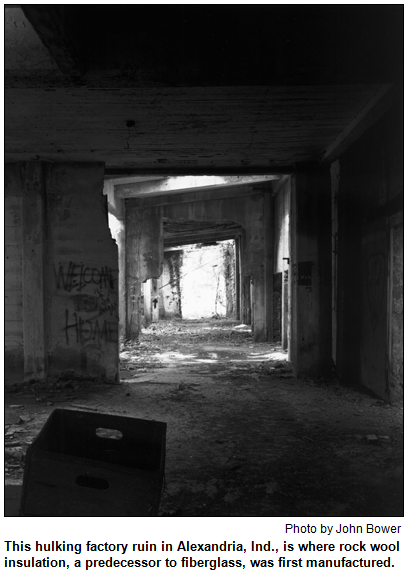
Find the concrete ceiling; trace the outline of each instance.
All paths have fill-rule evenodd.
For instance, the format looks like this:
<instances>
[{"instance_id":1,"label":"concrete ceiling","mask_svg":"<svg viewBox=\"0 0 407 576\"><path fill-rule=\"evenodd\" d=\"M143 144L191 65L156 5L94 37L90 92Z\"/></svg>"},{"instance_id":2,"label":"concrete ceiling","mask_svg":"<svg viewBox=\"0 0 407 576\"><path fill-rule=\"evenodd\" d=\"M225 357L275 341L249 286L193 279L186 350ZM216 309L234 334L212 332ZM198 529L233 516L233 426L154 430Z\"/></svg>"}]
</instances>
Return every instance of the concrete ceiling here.
<instances>
[{"instance_id":1,"label":"concrete ceiling","mask_svg":"<svg viewBox=\"0 0 407 576\"><path fill-rule=\"evenodd\" d=\"M402 75L402 6L265 6L237 6L58 5L22 5L22 9L6 9L5 156L7 161L33 160L58 161L101 161L111 175L130 174L175 174L286 173L300 162L331 160L368 128L392 103Z\"/></svg>"}]
</instances>

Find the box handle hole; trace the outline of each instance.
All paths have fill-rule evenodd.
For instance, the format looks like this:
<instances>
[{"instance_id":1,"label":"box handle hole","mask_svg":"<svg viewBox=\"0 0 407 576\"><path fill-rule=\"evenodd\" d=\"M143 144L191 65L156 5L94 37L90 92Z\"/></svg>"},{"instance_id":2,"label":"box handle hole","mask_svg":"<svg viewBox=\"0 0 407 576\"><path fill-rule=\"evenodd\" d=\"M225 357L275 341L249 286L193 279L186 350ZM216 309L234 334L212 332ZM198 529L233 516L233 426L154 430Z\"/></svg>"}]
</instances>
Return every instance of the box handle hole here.
<instances>
[{"instance_id":1,"label":"box handle hole","mask_svg":"<svg viewBox=\"0 0 407 576\"><path fill-rule=\"evenodd\" d=\"M113 429L101 428L97 428L96 431L96 435L101 438L106 438L115 440L119 440L123 438L123 434L121 431Z\"/></svg>"},{"instance_id":2,"label":"box handle hole","mask_svg":"<svg viewBox=\"0 0 407 576\"><path fill-rule=\"evenodd\" d=\"M109 487L109 483L107 480L90 476L82 476L84 475L76 477L76 482L79 486L96 489L101 490L107 490Z\"/></svg>"}]
</instances>

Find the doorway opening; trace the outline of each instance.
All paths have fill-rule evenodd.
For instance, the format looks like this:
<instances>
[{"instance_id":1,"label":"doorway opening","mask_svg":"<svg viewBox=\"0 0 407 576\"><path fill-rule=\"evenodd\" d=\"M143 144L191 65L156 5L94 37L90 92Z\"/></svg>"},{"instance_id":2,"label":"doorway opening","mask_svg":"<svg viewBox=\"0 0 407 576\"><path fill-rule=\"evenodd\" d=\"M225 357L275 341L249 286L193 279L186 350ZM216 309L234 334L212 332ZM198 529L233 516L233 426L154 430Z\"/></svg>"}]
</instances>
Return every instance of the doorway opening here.
<instances>
[{"instance_id":1,"label":"doorway opening","mask_svg":"<svg viewBox=\"0 0 407 576\"><path fill-rule=\"evenodd\" d=\"M170 247L164 250L163 273L158 281L158 289L157 293L159 310L159 318L166 319L177 318L187 320L195 320L209 318L214 319L227 318L236 319L235 258L235 243L233 239L216 242L191 244L177 247Z\"/></svg>"},{"instance_id":2,"label":"doorway opening","mask_svg":"<svg viewBox=\"0 0 407 576\"><path fill-rule=\"evenodd\" d=\"M137 341L142 330L154 323L173 320L198 321L203 319L236 321L249 327L255 342L283 342L287 345L287 300L284 287L290 282L284 260L290 261L284 250L274 248L287 243L285 225L285 210L275 212L275 206L286 205L280 199L289 195L289 180L270 175L240 177L235 176L215 177L138 177L106 180L105 187L109 208L112 233L119 247L119 301L120 335L122 340Z\"/></svg>"}]
</instances>

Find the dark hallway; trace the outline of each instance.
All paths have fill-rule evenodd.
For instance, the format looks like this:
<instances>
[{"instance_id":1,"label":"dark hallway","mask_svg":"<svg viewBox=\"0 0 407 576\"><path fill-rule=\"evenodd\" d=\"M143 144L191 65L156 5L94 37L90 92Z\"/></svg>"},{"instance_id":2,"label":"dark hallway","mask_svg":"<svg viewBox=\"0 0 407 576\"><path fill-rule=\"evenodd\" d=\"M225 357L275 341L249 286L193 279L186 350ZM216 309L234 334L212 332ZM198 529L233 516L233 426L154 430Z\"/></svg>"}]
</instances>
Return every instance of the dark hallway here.
<instances>
[{"instance_id":1,"label":"dark hallway","mask_svg":"<svg viewBox=\"0 0 407 576\"><path fill-rule=\"evenodd\" d=\"M49 504L54 515L136 515L133 483L156 490L140 515L167 516L402 516L403 309L404 135L403 5L91 5L5 5L4 224L4 372L6 407L6 489L14 493L13 515L46 515L40 503ZM117 418L126 415L124 440L98 434ZM89 497L93 481L97 497ZM131 434L141 429L137 443Z\"/></svg>"}]
</instances>

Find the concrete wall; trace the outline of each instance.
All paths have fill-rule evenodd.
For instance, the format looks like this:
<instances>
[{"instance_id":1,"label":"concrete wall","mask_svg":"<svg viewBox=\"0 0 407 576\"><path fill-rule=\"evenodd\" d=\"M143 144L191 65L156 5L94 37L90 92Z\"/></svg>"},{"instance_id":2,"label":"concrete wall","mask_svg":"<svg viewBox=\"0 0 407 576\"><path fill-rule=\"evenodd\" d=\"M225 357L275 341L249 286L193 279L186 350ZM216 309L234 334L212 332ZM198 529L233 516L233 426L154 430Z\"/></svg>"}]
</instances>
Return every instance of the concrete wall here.
<instances>
[{"instance_id":1,"label":"concrete wall","mask_svg":"<svg viewBox=\"0 0 407 576\"><path fill-rule=\"evenodd\" d=\"M399 396L401 388L401 333L399 326L401 275L400 266L403 198L403 130L400 121L402 114L401 105L397 104L340 158L336 165L338 194L338 225L337 332L337 374L342 381L362 385L389 401Z\"/></svg>"},{"instance_id":2,"label":"concrete wall","mask_svg":"<svg viewBox=\"0 0 407 576\"><path fill-rule=\"evenodd\" d=\"M18 189L21 195L21 225L22 251L14 253L10 270L17 269L8 275L9 289L20 284L17 278L21 273L22 302L16 310L11 303L7 307L15 326L16 320L22 321L24 357L24 377L40 379L50 376L59 376L64 372L114 380L118 380L118 355L117 248L108 228L106 199L102 194L104 170L103 164L48 164L35 162L6 166L9 195L16 198ZM8 221L16 214L16 202L8 204ZM13 328L11 322L6 328L6 341L13 341ZM21 322L18 342L21 347Z\"/></svg>"}]
</instances>

